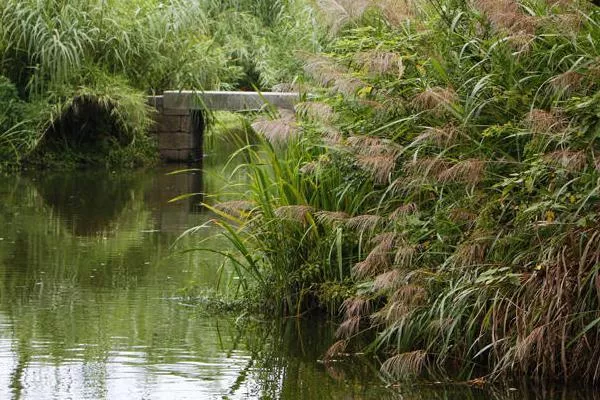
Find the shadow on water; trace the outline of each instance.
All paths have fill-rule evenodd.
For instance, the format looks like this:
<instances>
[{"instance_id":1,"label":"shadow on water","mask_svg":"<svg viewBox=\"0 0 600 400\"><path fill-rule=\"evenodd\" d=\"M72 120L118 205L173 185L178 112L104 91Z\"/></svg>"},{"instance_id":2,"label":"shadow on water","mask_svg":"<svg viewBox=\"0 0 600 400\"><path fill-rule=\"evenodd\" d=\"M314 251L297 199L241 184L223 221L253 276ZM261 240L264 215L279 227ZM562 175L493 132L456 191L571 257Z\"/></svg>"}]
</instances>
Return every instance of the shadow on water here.
<instances>
[{"instance_id":1,"label":"shadow on water","mask_svg":"<svg viewBox=\"0 0 600 400\"><path fill-rule=\"evenodd\" d=\"M113 231L124 209L131 206L143 199L144 205L152 211L154 219L160 223L154 229L177 229L181 227L183 220L189 217L188 213L202 213L201 207L203 187L201 169L168 176L165 169L165 173L152 175L142 172L123 174L115 174L103 170L95 172L87 171L77 171L66 174L46 174L33 179L33 183L43 200L70 229L73 234L79 236L94 236ZM185 195L190 196L179 200L167 208L165 204L174 199Z\"/></svg>"},{"instance_id":2,"label":"shadow on water","mask_svg":"<svg viewBox=\"0 0 600 400\"><path fill-rule=\"evenodd\" d=\"M34 181L34 185L44 201L57 215L61 219L72 228L72 233L79 236L93 236L108 230L131 200L143 190L144 183L135 174L127 175L111 175L105 171L99 172L77 172L66 174L50 174L40 176Z\"/></svg>"}]
</instances>

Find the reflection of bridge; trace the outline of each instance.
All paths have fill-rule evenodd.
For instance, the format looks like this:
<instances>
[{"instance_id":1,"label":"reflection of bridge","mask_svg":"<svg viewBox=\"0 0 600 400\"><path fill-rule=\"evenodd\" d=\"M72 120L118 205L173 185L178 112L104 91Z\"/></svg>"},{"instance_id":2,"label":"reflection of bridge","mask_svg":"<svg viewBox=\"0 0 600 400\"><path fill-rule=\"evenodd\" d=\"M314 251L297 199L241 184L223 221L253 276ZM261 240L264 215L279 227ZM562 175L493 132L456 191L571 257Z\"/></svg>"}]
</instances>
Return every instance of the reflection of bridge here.
<instances>
[{"instance_id":1,"label":"reflection of bridge","mask_svg":"<svg viewBox=\"0 0 600 400\"><path fill-rule=\"evenodd\" d=\"M259 110L268 104L278 108L284 108L291 109L300 96L296 93L262 92L230 92L208 91L203 92L191 91L167 91L161 96L153 96L149 98L149 103L157 109L156 123L153 128L151 134L156 137L161 158L167 161L192 162L202 160L202 139L204 124L201 110L224 111L244 111Z\"/></svg>"}]
</instances>

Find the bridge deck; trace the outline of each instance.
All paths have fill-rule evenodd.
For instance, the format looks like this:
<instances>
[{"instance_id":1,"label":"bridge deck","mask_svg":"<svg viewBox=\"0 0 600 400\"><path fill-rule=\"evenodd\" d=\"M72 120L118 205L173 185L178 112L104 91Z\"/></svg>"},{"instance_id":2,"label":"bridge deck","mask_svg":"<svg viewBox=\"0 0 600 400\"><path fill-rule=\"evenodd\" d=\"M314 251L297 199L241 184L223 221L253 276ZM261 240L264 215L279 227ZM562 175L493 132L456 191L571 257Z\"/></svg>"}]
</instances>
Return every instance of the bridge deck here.
<instances>
[{"instance_id":1,"label":"bridge deck","mask_svg":"<svg viewBox=\"0 0 600 400\"><path fill-rule=\"evenodd\" d=\"M294 104L299 100L299 93L287 92L243 92L221 91L166 91L163 95L163 103L165 109L183 109L187 110L194 109L205 109L219 111L242 111L259 110L266 104L272 105L278 108L293 109Z\"/></svg>"}]
</instances>

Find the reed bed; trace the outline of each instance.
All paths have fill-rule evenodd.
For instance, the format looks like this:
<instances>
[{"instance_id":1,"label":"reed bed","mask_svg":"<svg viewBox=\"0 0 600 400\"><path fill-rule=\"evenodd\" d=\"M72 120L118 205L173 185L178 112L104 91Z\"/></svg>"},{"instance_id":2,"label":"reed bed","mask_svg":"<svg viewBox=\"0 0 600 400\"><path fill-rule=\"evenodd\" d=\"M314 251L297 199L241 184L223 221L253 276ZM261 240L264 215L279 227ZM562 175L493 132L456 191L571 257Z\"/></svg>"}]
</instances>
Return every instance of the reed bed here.
<instances>
[{"instance_id":1,"label":"reed bed","mask_svg":"<svg viewBox=\"0 0 600 400\"><path fill-rule=\"evenodd\" d=\"M276 120L258 125L268 142L246 148L254 158L246 166L251 181L245 200L251 202L252 213L229 224L229 232L251 260L246 266L261 275L257 298L281 312L298 315L317 308L340 315L339 338L325 358L341 352L371 351L383 355L382 372L391 380L424 375L472 381L478 383L509 377L547 381L600 383L600 234L598 230L600 105L598 63L600 59L600 10L590 2L433 0L415 2L319 2L334 37L321 54L304 57L306 80L316 95L298 107L293 136ZM273 147L273 138L280 135L286 145Z\"/></svg>"}]
</instances>

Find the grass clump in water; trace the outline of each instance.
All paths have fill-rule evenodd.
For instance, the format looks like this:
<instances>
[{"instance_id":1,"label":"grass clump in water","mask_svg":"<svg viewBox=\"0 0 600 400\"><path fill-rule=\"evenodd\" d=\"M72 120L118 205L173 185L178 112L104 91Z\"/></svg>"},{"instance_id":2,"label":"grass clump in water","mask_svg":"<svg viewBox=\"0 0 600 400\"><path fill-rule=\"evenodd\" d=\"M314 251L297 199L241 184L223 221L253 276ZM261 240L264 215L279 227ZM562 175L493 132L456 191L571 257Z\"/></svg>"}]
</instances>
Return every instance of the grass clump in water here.
<instances>
[{"instance_id":1,"label":"grass clump in water","mask_svg":"<svg viewBox=\"0 0 600 400\"><path fill-rule=\"evenodd\" d=\"M455 370L458 379L470 379L485 373L484 379L527 376L539 381L582 381L591 384L600 383L600 335L598 261L600 245L597 227L599 102L598 48L595 44L600 38L600 10L589 2L504 1L500 2L437 0L392 5L388 2L367 2L359 9L341 4L330 12L343 13L345 25L332 28L338 35L322 54L306 57L305 71L317 94L298 106L295 115L282 114L253 125L268 140L259 148L249 145L248 186L245 201L216 205L227 235L239 251L232 259L245 285L257 287L265 300L286 314L300 314L313 307L325 307L342 317L333 350L359 345L361 336L371 338L370 349L386 356L381 369L391 380Z\"/></svg>"}]
</instances>

